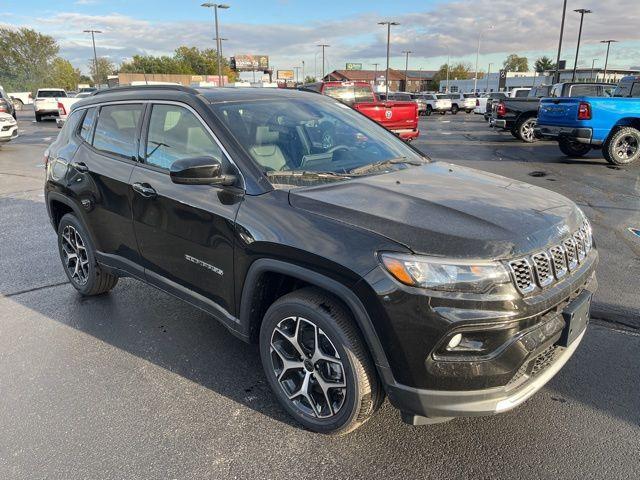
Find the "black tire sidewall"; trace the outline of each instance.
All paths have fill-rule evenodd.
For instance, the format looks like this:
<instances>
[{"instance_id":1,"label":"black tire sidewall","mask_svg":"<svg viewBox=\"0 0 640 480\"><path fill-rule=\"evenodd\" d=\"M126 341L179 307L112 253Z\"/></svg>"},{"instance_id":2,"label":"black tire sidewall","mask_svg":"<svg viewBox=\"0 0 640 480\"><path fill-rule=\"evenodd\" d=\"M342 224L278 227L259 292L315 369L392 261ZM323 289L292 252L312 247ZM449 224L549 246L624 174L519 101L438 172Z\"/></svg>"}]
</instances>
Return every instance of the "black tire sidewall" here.
<instances>
[{"instance_id":1,"label":"black tire sidewall","mask_svg":"<svg viewBox=\"0 0 640 480\"><path fill-rule=\"evenodd\" d=\"M65 274L75 289L83 295L89 294L98 280L98 275L93 243L87 231L75 215L70 213L63 216L59 223L57 232L58 236L58 247L60 258ZM78 284L70 275L64 263L62 249L62 232L67 225L71 226L79 232L84 244L86 250L89 263L89 272L87 282L83 285Z\"/></svg>"},{"instance_id":2,"label":"black tire sidewall","mask_svg":"<svg viewBox=\"0 0 640 480\"><path fill-rule=\"evenodd\" d=\"M292 417L308 429L321 433L333 433L348 425L357 417L360 404L360 388L354 369L353 361L354 355L345 349L345 344L350 342L331 320L330 316L325 312L316 308L304 301L298 301L291 299L290 301L274 304L267 312L261 326L259 347L261 359L267 380L280 403ZM328 419L315 419L298 410L286 396L282 388L275 377L271 364L270 343L273 330L280 321L290 316L298 316L312 321L327 335L334 345L343 361L344 371L347 382L347 389L344 403L337 415Z\"/></svg>"}]
</instances>

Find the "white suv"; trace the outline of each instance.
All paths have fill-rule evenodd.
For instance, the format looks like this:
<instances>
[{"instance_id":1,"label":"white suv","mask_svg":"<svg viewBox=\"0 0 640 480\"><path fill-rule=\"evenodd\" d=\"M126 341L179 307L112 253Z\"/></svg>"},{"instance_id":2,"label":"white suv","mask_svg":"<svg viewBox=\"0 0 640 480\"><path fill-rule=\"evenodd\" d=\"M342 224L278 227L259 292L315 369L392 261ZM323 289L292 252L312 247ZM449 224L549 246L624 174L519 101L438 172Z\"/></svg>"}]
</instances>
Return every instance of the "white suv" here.
<instances>
[{"instance_id":1,"label":"white suv","mask_svg":"<svg viewBox=\"0 0 640 480\"><path fill-rule=\"evenodd\" d=\"M34 109L36 120L39 123L44 116L58 116L58 98L66 98L67 96L65 89L55 88L43 88L38 90L34 102Z\"/></svg>"}]
</instances>

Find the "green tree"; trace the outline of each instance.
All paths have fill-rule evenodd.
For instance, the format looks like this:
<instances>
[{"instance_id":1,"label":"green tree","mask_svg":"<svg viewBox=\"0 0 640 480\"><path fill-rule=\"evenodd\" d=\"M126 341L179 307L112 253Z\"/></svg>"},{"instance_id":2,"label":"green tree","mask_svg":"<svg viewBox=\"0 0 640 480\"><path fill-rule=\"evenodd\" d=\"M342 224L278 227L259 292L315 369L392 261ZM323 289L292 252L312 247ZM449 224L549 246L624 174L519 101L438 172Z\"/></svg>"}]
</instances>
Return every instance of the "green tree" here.
<instances>
[{"instance_id":1,"label":"green tree","mask_svg":"<svg viewBox=\"0 0 640 480\"><path fill-rule=\"evenodd\" d=\"M310 83L314 83L316 82L316 78L312 76L306 76L304 80L305 85L306 84Z\"/></svg>"},{"instance_id":2,"label":"green tree","mask_svg":"<svg viewBox=\"0 0 640 480\"><path fill-rule=\"evenodd\" d=\"M67 90L75 90L80 80L81 75L79 69L74 68L71 63L67 60L57 57L52 62L49 72L49 82L51 86L63 88Z\"/></svg>"},{"instance_id":3,"label":"green tree","mask_svg":"<svg viewBox=\"0 0 640 480\"><path fill-rule=\"evenodd\" d=\"M97 57L97 74L96 71L96 66L94 60L90 60L88 64L90 75L93 80L94 84L98 85L107 83L107 77L114 74L115 68L114 64L110 60L105 57Z\"/></svg>"},{"instance_id":4,"label":"green tree","mask_svg":"<svg viewBox=\"0 0 640 480\"><path fill-rule=\"evenodd\" d=\"M14 29L0 26L0 83L8 90L18 90L33 91L42 86L47 76L50 67L59 50L57 43L51 36L41 34L31 29L26 28Z\"/></svg>"},{"instance_id":5,"label":"green tree","mask_svg":"<svg viewBox=\"0 0 640 480\"><path fill-rule=\"evenodd\" d=\"M555 64L550 58L546 56L542 56L537 59L534 64L534 68L537 73L544 73L542 72L555 69Z\"/></svg>"},{"instance_id":6,"label":"green tree","mask_svg":"<svg viewBox=\"0 0 640 480\"><path fill-rule=\"evenodd\" d=\"M449 64L449 75L448 77L450 80L459 79L459 80L472 78L472 74L470 64L460 62L456 64ZM447 74L447 64L442 64L437 73L436 73L433 78L435 88L439 89L441 82L446 82Z\"/></svg>"},{"instance_id":7,"label":"green tree","mask_svg":"<svg viewBox=\"0 0 640 480\"><path fill-rule=\"evenodd\" d=\"M527 72L529 68L528 67L528 59L525 57L521 57L514 53L508 56L503 63L503 67L506 71L515 72Z\"/></svg>"},{"instance_id":8,"label":"green tree","mask_svg":"<svg viewBox=\"0 0 640 480\"><path fill-rule=\"evenodd\" d=\"M81 74L79 79L78 82L80 84L90 84L92 83L92 79L88 76L87 75Z\"/></svg>"}]
</instances>

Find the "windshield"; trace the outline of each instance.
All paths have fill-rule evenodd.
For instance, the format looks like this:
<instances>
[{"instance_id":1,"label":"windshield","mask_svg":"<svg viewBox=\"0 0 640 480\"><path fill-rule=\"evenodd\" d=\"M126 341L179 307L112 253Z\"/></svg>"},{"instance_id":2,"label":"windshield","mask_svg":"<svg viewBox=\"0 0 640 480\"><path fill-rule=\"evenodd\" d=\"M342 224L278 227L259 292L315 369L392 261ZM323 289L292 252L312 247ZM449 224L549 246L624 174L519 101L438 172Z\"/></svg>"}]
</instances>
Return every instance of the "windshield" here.
<instances>
[{"instance_id":1,"label":"windshield","mask_svg":"<svg viewBox=\"0 0 640 480\"><path fill-rule=\"evenodd\" d=\"M324 88L323 93L329 96L349 105L356 103L371 102L376 102L372 90L368 86L350 85L328 85Z\"/></svg>"},{"instance_id":2,"label":"windshield","mask_svg":"<svg viewBox=\"0 0 640 480\"><path fill-rule=\"evenodd\" d=\"M247 153L265 172L276 187L285 187L311 185L321 182L345 180L363 174L371 175L397 169L408 168L407 164L424 163L428 160L384 128L343 104L309 97L235 101L213 104L212 107ZM366 166L374 164L380 167L361 170Z\"/></svg>"}]
</instances>

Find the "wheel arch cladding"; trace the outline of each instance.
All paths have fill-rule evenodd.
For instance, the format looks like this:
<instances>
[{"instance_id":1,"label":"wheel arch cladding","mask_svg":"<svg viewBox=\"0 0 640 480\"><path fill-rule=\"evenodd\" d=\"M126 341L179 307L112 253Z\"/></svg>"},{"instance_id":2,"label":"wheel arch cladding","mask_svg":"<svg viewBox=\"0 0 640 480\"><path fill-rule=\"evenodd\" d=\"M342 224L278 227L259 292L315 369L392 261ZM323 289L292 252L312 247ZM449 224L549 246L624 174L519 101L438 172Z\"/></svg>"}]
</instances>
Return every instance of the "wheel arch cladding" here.
<instances>
[{"instance_id":1,"label":"wheel arch cladding","mask_svg":"<svg viewBox=\"0 0 640 480\"><path fill-rule=\"evenodd\" d=\"M283 295L299 288L314 287L328 293L342 304L352 316L356 326L359 330L376 365L388 368L389 364L372 322L363 304L351 289L337 281L312 270L293 264L274 259L262 258L253 262L247 274L242 291L240 306L240 318L241 327L254 342L265 312L272 303ZM269 280L284 282L285 286L294 289L283 289L279 288L283 283L273 285L267 284Z\"/></svg>"}]
</instances>

